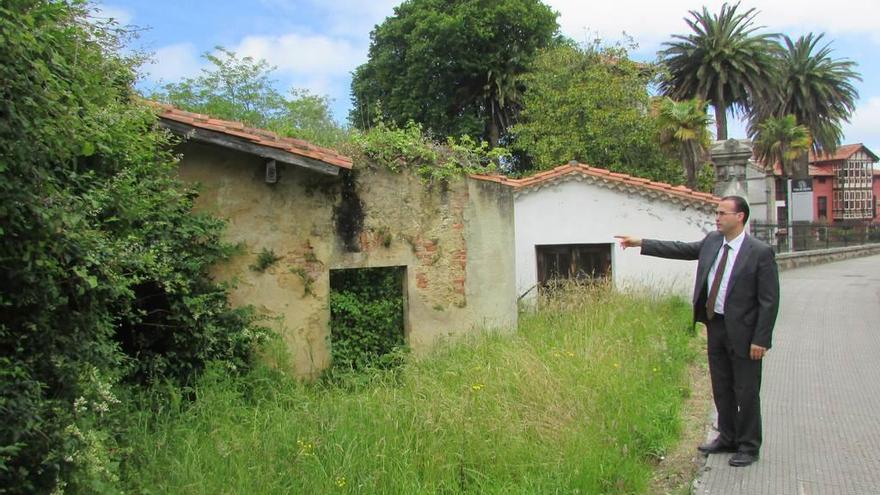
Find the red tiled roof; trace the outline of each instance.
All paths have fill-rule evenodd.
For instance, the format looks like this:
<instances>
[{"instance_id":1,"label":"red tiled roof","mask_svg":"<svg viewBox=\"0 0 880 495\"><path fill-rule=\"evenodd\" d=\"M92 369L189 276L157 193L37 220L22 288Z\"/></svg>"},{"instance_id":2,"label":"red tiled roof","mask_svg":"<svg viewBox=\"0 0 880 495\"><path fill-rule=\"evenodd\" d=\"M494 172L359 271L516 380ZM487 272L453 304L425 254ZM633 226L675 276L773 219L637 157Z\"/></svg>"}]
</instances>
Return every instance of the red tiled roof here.
<instances>
[{"instance_id":1,"label":"red tiled roof","mask_svg":"<svg viewBox=\"0 0 880 495\"><path fill-rule=\"evenodd\" d=\"M818 176L819 177L830 177L834 176L833 171L826 167L809 165L809 176L814 177Z\"/></svg>"},{"instance_id":2,"label":"red tiled roof","mask_svg":"<svg viewBox=\"0 0 880 495\"><path fill-rule=\"evenodd\" d=\"M612 172L608 170L579 163L571 163L528 177L516 179L498 175L476 175L471 177L476 179L496 182L508 185L517 190L521 190L543 185L573 176L585 177L605 186L621 186L645 193L659 193L676 200L691 202L696 202L713 207L720 201L720 197L690 189L684 186L673 186L666 183L652 181L648 179L636 177L626 174Z\"/></svg>"},{"instance_id":3,"label":"red tiled roof","mask_svg":"<svg viewBox=\"0 0 880 495\"><path fill-rule=\"evenodd\" d=\"M828 169L826 165L808 165L808 173L810 177L819 176L832 176L834 175L832 171ZM782 176L782 169L781 165L778 161L774 163L773 172L774 176Z\"/></svg>"},{"instance_id":4,"label":"red tiled roof","mask_svg":"<svg viewBox=\"0 0 880 495\"><path fill-rule=\"evenodd\" d=\"M233 137L238 138L259 146L263 146L315 160L344 169L352 169L352 161L349 157L342 155L331 149L320 147L303 140L282 136L266 130L248 127L241 123L213 118L207 115L184 111L169 105L155 102L148 102L161 110L158 114L159 118L180 123L197 128L218 132Z\"/></svg>"},{"instance_id":5,"label":"red tiled roof","mask_svg":"<svg viewBox=\"0 0 880 495\"><path fill-rule=\"evenodd\" d=\"M861 143L855 143L842 145L837 148L834 154L823 153L820 155L816 155L811 149L809 156L810 163L841 160L845 160L855 153L863 149L868 155L872 157L874 161L878 161L878 157Z\"/></svg>"}]
</instances>

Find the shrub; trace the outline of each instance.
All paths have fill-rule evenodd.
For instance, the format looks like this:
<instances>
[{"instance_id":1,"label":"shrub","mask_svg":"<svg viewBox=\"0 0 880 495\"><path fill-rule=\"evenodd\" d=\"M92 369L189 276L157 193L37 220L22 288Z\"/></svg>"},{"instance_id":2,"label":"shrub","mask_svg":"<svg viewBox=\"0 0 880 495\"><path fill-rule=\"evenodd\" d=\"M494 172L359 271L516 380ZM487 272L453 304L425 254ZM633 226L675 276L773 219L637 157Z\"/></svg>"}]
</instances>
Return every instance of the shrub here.
<instances>
[{"instance_id":1,"label":"shrub","mask_svg":"<svg viewBox=\"0 0 880 495\"><path fill-rule=\"evenodd\" d=\"M403 128L380 122L376 126L366 131L352 133L352 140L355 152L362 154L373 164L398 172L405 168L411 168L424 182L446 181L452 178L469 174L490 173L495 172L497 163L509 160L509 152L501 147L490 149L487 142L476 143L472 138L465 136L459 139L448 137L444 143L433 142L420 125L410 122Z\"/></svg>"},{"instance_id":2,"label":"shrub","mask_svg":"<svg viewBox=\"0 0 880 495\"><path fill-rule=\"evenodd\" d=\"M130 86L135 77L131 60L118 55L122 35L112 24L92 25L83 3L40 0L14 0L0 5L0 163L0 288L0 410L5 421L0 426L0 493L41 493L65 489L86 493L112 491L118 454L114 444L119 385L171 380L176 383L189 383L209 361L218 360L233 370L249 365L252 345L262 337L248 310L233 310L227 303L226 288L211 281L207 269L232 249L219 241L223 222L191 212L196 192L177 181L167 136L157 130L154 113L133 100Z\"/></svg>"}]
</instances>

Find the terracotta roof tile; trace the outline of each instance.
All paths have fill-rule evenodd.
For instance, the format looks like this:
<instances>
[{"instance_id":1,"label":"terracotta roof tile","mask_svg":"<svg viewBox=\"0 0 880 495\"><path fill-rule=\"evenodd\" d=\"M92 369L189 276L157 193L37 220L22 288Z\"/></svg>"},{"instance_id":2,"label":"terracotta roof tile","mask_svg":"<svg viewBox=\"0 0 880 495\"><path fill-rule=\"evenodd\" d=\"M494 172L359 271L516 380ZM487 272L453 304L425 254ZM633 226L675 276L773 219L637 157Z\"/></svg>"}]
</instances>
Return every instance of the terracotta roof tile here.
<instances>
[{"instance_id":1,"label":"terracotta roof tile","mask_svg":"<svg viewBox=\"0 0 880 495\"><path fill-rule=\"evenodd\" d=\"M861 143L855 143L853 144L847 144L839 146L833 155L832 154L824 153L817 155L812 151L810 151L809 158L810 163L827 161L846 160L853 154L862 149L876 161L879 160L877 156Z\"/></svg>"},{"instance_id":2,"label":"terracotta roof tile","mask_svg":"<svg viewBox=\"0 0 880 495\"><path fill-rule=\"evenodd\" d=\"M808 168L808 174L812 177L831 177L834 175L833 171L828 168L832 164L825 162L819 162L815 165L811 163ZM777 162L774 164L773 175L782 177L782 169L780 164Z\"/></svg>"},{"instance_id":3,"label":"terracotta roof tile","mask_svg":"<svg viewBox=\"0 0 880 495\"><path fill-rule=\"evenodd\" d=\"M352 169L352 161L349 157L342 155L331 149L320 147L299 139L280 136L268 130L249 127L242 123L214 118L207 115L184 111L169 105L153 102L148 102L159 109L158 116L162 119L170 120L194 127L214 131L245 140L257 145L278 149L296 155L320 161L341 168Z\"/></svg>"},{"instance_id":4,"label":"terracotta roof tile","mask_svg":"<svg viewBox=\"0 0 880 495\"><path fill-rule=\"evenodd\" d=\"M819 166L809 165L809 175L812 177L816 176L823 177L829 177L834 175L833 171L828 168L829 167L823 166Z\"/></svg>"},{"instance_id":5,"label":"terracotta roof tile","mask_svg":"<svg viewBox=\"0 0 880 495\"><path fill-rule=\"evenodd\" d=\"M673 199L699 202L712 207L719 202L720 198L711 194L692 190L684 186L674 186L666 183L650 181L646 179L578 163L570 163L532 176L518 179L497 175L471 175L475 179L495 182L507 185L517 190L521 190L547 183L570 176L578 176L597 179L602 183L619 185L631 188L638 191L661 193Z\"/></svg>"}]
</instances>

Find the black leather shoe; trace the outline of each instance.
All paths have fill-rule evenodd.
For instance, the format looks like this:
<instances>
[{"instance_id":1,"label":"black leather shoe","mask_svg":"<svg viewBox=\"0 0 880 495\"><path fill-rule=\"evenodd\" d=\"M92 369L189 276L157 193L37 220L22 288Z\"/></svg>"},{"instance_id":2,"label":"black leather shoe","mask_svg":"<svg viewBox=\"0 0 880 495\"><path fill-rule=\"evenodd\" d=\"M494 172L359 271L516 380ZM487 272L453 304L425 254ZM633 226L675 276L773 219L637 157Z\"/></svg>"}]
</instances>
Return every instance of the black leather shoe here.
<instances>
[{"instance_id":1,"label":"black leather shoe","mask_svg":"<svg viewBox=\"0 0 880 495\"><path fill-rule=\"evenodd\" d=\"M719 437L714 440L698 446L698 450L704 454L727 453L737 452L737 447L733 444L723 442L720 437Z\"/></svg>"},{"instance_id":2,"label":"black leather shoe","mask_svg":"<svg viewBox=\"0 0 880 495\"><path fill-rule=\"evenodd\" d=\"M758 455L742 452L737 452L732 456L728 462L730 466L737 467L742 467L747 466L752 464L758 460Z\"/></svg>"}]
</instances>

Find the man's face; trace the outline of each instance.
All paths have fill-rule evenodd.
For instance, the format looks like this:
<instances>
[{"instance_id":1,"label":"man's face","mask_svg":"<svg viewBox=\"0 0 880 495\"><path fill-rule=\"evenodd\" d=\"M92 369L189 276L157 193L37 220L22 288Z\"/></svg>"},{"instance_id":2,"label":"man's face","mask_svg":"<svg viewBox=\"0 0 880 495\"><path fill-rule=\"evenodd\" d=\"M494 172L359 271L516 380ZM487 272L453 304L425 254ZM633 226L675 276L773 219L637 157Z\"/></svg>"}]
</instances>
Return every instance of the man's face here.
<instances>
[{"instance_id":1,"label":"man's face","mask_svg":"<svg viewBox=\"0 0 880 495\"><path fill-rule=\"evenodd\" d=\"M722 200L716 208L716 226L719 231L725 235L736 231L742 224L744 213L740 212L736 212L736 206L734 202L730 200Z\"/></svg>"}]
</instances>

